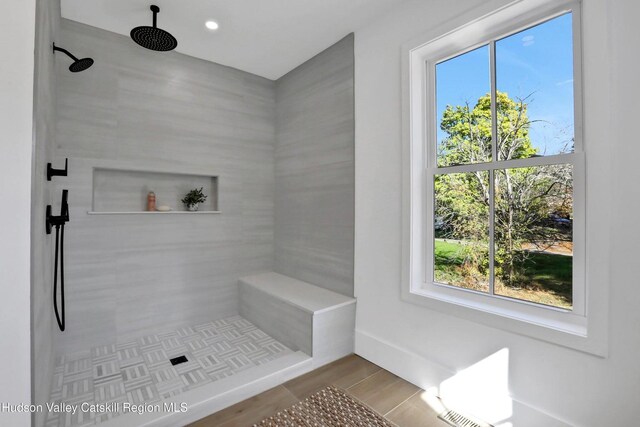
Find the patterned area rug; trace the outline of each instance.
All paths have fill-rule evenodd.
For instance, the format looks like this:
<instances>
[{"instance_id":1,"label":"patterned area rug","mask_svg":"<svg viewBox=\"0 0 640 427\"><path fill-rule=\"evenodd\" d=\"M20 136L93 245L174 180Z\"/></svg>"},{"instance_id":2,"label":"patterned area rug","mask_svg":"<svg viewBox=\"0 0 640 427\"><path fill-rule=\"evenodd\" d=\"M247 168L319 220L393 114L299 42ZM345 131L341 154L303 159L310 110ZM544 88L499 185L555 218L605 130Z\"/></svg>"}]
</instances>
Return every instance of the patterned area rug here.
<instances>
[{"instance_id":1,"label":"patterned area rug","mask_svg":"<svg viewBox=\"0 0 640 427\"><path fill-rule=\"evenodd\" d=\"M344 392L334 387L330 386L314 394L303 401L270 417L253 426L256 427L358 427L396 427L396 425L385 419L380 415Z\"/></svg>"}]
</instances>

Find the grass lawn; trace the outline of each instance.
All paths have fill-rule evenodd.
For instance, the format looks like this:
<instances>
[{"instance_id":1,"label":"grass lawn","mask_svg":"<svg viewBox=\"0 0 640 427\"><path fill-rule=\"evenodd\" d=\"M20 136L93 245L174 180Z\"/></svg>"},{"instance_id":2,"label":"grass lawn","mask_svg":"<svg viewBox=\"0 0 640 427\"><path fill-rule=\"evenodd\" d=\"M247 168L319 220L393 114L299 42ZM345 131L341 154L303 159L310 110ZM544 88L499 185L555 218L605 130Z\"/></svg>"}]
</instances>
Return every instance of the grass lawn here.
<instances>
[{"instance_id":1,"label":"grass lawn","mask_svg":"<svg viewBox=\"0 0 640 427\"><path fill-rule=\"evenodd\" d=\"M495 286L496 294L548 305L565 308L572 308L572 256L532 252L524 262L520 265L521 279L517 286L508 286L497 280ZM462 255L462 244L454 241L435 240L435 277L440 282L483 291L488 291L488 280L480 280L476 277L472 283L469 279L469 270L464 268L464 259Z\"/></svg>"}]
</instances>

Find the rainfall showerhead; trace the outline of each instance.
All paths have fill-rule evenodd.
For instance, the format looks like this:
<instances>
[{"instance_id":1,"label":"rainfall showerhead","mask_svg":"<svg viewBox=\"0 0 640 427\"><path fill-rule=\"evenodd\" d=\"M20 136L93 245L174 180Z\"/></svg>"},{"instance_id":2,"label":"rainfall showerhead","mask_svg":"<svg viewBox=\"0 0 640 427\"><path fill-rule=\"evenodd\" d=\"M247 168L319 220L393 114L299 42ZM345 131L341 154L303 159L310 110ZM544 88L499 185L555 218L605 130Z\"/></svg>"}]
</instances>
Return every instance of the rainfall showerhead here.
<instances>
[{"instance_id":1,"label":"rainfall showerhead","mask_svg":"<svg viewBox=\"0 0 640 427\"><path fill-rule=\"evenodd\" d=\"M89 68L94 64L94 60L91 58L85 58L79 59L73 55L65 49L58 47L53 43L53 51L59 51L64 53L71 58L74 62L69 66L69 70L75 73L83 71Z\"/></svg>"},{"instance_id":2,"label":"rainfall showerhead","mask_svg":"<svg viewBox=\"0 0 640 427\"><path fill-rule=\"evenodd\" d=\"M80 72L85 70L89 68L93 65L94 61L92 58L84 58L79 60L78 60L71 64L69 68L70 71L75 73L76 72Z\"/></svg>"},{"instance_id":3,"label":"rainfall showerhead","mask_svg":"<svg viewBox=\"0 0 640 427\"><path fill-rule=\"evenodd\" d=\"M153 26L140 26L131 30L130 35L133 40L139 45L147 49L155 51L170 51L176 48L178 43L175 37L168 32L157 27L157 15L160 10L158 6L153 5L149 7L153 13Z\"/></svg>"}]
</instances>

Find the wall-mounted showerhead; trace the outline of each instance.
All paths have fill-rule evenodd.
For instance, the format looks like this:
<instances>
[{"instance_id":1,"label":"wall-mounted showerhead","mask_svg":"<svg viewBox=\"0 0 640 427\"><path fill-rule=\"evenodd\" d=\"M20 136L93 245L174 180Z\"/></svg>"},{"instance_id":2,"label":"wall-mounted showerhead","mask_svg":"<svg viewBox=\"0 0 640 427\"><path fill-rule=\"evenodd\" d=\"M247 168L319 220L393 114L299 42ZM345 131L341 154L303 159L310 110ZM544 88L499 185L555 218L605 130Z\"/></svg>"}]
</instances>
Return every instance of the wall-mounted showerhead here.
<instances>
[{"instance_id":1,"label":"wall-mounted showerhead","mask_svg":"<svg viewBox=\"0 0 640 427\"><path fill-rule=\"evenodd\" d=\"M53 51L59 51L64 53L71 58L74 62L69 66L69 70L75 73L83 71L89 68L94 64L94 60L91 58L85 58L79 59L70 53L68 50L58 47L53 43Z\"/></svg>"},{"instance_id":2,"label":"wall-mounted showerhead","mask_svg":"<svg viewBox=\"0 0 640 427\"><path fill-rule=\"evenodd\" d=\"M170 51L176 48L178 43L175 37L168 32L157 27L157 15L160 10L158 6L153 5L149 7L153 13L153 26L140 26L131 30L130 35L133 40L139 45L147 49L155 51Z\"/></svg>"},{"instance_id":3,"label":"wall-mounted showerhead","mask_svg":"<svg viewBox=\"0 0 640 427\"><path fill-rule=\"evenodd\" d=\"M84 58L76 61L70 65L69 70L72 72L80 72L85 70L89 68L93 65L94 61L92 58Z\"/></svg>"}]
</instances>

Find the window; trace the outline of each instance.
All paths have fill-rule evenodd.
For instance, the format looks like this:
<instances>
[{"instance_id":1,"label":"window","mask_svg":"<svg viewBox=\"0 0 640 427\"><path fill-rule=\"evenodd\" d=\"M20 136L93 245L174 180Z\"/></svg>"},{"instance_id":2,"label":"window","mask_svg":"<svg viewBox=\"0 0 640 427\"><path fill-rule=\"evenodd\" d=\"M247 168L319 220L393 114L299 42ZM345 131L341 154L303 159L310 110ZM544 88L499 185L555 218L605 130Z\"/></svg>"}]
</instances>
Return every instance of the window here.
<instances>
[{"instance_id":1,"label":"window","mask_svg":"<svg viewBox=\"0 0 640 427\"><path fill-rule=\"evenodd\" d=\"M538 3L524 1L494 12L450 32L406 47L404 92L406 104L405 209L402 295L405 300L560 344L583 349L596 346L587 333L589 325L585 271L585 230L586 226L585 161L582 127L580 11L576 1ZM594 288L593 296L602 290Z\"/></svg>"},{"instance_id":2,"label":"window","mask_svg":"<svg viewBox=\"0 0 640 427\"><path fill-rule=\"evenodd\" d=\"M427 165L427 173L434 186L426 189L434 203L427 210L428 227L434 228L428 254L428 278L437 284L568 310L574 310L573 295L580 290L573 287L573 222L574 214L573 167L575 156L572 11L482 45L464 53L433 63L432 83L435 87L432 112L437 126L425 143L435 146L435 156Z\"/></svg>"}]
</instances>

